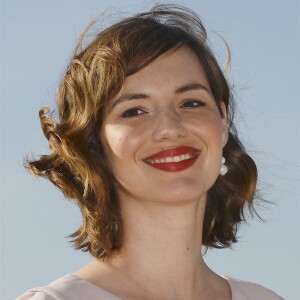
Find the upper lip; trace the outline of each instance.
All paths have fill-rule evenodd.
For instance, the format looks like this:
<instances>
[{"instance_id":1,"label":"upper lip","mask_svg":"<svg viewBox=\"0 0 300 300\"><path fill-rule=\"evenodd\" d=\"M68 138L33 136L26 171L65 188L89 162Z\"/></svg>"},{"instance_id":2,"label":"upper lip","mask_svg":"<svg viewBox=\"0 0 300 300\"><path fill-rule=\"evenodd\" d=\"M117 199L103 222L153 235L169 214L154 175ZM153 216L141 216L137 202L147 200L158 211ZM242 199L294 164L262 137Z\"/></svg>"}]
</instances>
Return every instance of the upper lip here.
<instances>
[{"instance_id":1,"label":"upper lip","mask_svg":"<svg viewBox=\"0 0 300 300\"><path fill-rule=\"evenodd\" d=\"M178 156L180 155L193 153L195 152L199 152L200 150L193 147L187 146L178 146L180 147L165 149L153 154L145 159L146 160L162 159L162 158Z\"/></svg>"}]
</instances>

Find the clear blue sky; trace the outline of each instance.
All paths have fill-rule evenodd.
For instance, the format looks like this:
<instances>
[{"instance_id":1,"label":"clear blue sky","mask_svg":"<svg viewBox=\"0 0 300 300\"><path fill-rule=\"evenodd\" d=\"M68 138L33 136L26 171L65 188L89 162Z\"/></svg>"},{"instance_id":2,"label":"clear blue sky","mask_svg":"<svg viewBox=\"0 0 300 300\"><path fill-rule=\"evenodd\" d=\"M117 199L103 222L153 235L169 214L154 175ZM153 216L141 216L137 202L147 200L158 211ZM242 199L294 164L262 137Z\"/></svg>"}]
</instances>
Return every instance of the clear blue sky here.
<instances>
[{"instance_id":1,"label":"clear blue sky","mask_svg":"<svg viewBox=\"0 0 300 300\"><path fill-rule=\"evenodd\" d=\"M172 1L187 6L199 14L207 28L213 46L221 63L226 61L226 52L222 43L214 32L221 34L229 44L232 54L232 70L228 75L235 85L238 108L237 125L242 139L258 164L260 177L260 187L265 198L277 203L258 210L266 222L261 222L256 219L240 229L240 242L230 250L210 250L206 256L207 263L218 273L263 284L290 300L300 299L299 288L299 119L299 4L297 0L283 1L260 0L246 1L215 1L176 1ZM49 182L29 176L22 167L22 159L27 153L44 154L48 146L41 131L38 116L38 109L45 104L54 108L55 91L61 75L67 63L76 40L82 30L92 18L96 17L109 8L114 8L118 11L131 13L149 8L152 2L135 0L115 1L86 0L44 1L36 0L18 1L2 0L1 5L1 206L1 299L12 299L31 287L45 284L59 277L74 271L91 260L88 254L74 251L65 237L80 225L80 215L77 208L63 197Z\"/></svg>"}]
</instances>

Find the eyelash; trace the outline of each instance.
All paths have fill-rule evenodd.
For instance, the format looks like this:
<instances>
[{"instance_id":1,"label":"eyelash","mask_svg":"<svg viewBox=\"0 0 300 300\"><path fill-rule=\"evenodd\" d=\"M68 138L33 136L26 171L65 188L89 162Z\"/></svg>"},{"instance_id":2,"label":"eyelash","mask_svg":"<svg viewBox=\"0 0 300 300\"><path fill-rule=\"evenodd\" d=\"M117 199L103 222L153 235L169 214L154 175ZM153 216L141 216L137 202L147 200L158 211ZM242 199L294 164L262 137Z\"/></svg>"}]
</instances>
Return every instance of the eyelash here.
<instances>
[{"instance_id":1,"label":"eyelash","mask_svg":"<svg viewBox=\"0 0 300 300\"><path fill-rule=\"evenodd\" d=\"M121 116L123 118L129 118L136 117L143 114L144 113L146 113L143 109L139 108L131 108L122 113ZM190 99L190 100L185 101L180 107L189 108L195 108L205 106L205 104L203 101ZM140 111L143 113L138 113L136 112ZM184 106L187 104L188 104L188 106ZM194 104L197 103L197 105Z\"/></svg>"},{"instance_id":2,"label":"eyelash","mask_svg":"<svg viewBox=\"0 0 300 300\"><path fill-rule=\"evenodd\" d=\"M204 101L191 99L186 101L181 105L181 107L190 108L195 108L205 106L205 103L203 102ZM185 104L189 104L189 106L184 106ZM197 103L197 105L193 105L196 103Z\"/></svg>"},{"instance_id":3,"label":"eyelash","mask_svg":"<svg viewBox=\"0 0 300 300\"><path fill-rule=\"evenodd\" d=\"M126 111L122 113L121 117L125 118L129 118L136 117L140 115L142 114L138 114L135 112L140 111L142 111L144 114L144 110L143 110L140 108L132 108L128 110L126 110Z\"/></svg>"}]
</instances>

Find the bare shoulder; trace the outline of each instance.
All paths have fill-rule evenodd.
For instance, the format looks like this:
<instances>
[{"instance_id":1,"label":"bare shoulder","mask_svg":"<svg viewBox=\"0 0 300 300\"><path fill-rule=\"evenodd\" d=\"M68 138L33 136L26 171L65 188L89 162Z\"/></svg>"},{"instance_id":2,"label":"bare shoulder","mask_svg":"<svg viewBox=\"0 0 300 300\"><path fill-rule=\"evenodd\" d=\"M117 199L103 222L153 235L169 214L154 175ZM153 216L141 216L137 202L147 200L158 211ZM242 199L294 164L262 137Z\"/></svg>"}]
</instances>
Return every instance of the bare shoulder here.
<instances>
[{"instance_id":1,"label":"bare shoulder","mask_svg":"<svg viewBox=\"0 0 300 300\"><path fill-rule=\"evenodd\" d=\"M94 260L94 261L73 273L73 275L81 279L90 283L108 290L111 290L111 283L113 282L115 286L116 284L117 283L121 281L121 278L118 277L118 274L110 264L98 260Z\"/></svg>"},{"instance_id":2,"label":"bare shoulder","mask_svg":"<svg viewBox=\"0 0 300 300\"><path fill-rule=\"evenodd\" d=\"M125 293L130 286L126 280L124 280L125 277L122 272L120 272L118 268L115 267L113 262L108 260L104 262L97 259L73 273L73 275L90 285L92 285L97 288L104 290L118 299L123 298L123 293Z\"/></svg>"}]
</instances>

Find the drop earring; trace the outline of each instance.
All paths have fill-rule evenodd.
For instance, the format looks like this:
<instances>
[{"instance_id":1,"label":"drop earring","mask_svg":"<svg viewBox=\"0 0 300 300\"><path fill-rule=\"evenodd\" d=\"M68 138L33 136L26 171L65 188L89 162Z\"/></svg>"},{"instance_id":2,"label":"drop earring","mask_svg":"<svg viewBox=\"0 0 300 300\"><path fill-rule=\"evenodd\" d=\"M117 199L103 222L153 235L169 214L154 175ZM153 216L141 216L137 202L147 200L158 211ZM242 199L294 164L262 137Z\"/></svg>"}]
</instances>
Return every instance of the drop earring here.
<instances>
[{"instance_id":1,"label":"drop earring","mask_svg":"<svg viewBox=\"0 0 300 300\"><path fill-rule=\"evenodd\" d=\"M225 164L226 159L223 157L222 158L222 165L221 165L219 174L222 176L223 176L228 172L228 168Z\"/></svg>"}]
</instances>

